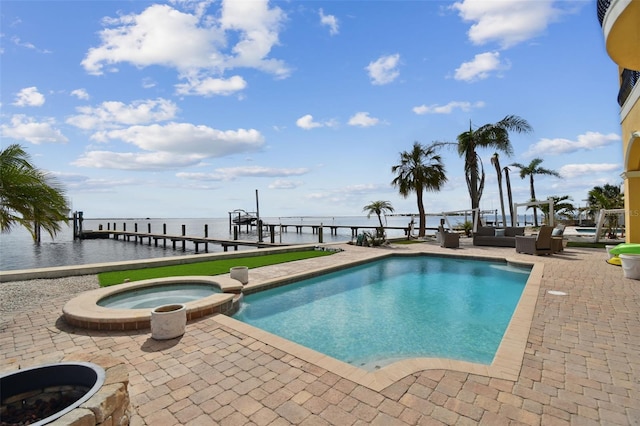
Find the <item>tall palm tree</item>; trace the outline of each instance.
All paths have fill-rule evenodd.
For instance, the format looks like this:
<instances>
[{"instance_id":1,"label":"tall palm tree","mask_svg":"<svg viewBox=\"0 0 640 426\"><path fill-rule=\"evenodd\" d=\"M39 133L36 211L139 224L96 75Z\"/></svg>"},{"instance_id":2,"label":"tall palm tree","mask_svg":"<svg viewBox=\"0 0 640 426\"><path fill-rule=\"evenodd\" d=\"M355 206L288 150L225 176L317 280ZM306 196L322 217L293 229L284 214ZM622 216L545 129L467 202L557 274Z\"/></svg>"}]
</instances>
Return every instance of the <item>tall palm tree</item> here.
<instances>
[{"instance_id":1,"label":"tall palm tree","mask_svg":"<svg viewBox=\"0 0 640 426\"><path fill-rule=\"evenodd\" d=\"M494 166L496 170L497 176L500 204L501 208L502 220L503 226L507 227L506 220L503 192L502 183L502 171L500 165L499 159L499 155L496 151L491 159L491 162Z\"/></svg>"},{"instance_id":2,"label":"tall palm tree","mask_svg":"<svg viewBox=\"0 0 640 426\"><path fill-rule=\"evenodd\" d=\"M510 170L506 165L503 169L505 176L506 185L507 189L507 194L510 213L511 222L511 226L514 227L516 226L516 219L514 215L513 197L511 187L509 174Z\"/></svg>"},{"instance_id":3,"label":"tall palm tree","mask_svg":"<svg viewBox=\"0 0 640 426\"><path fill-rule=\"evenodd\" d=\"M492 124L486 124L473 131L471 124L469 130L457 136L457 150L459 155L464 158L465 175L470 196L472 209L479 208L484 185L485 176L481 160L476 150L478 148L492 148L511 156L513 152L509 137L509 132L526 133L531 132L532 128L526 120L520 117L513 115L508 115L496 123Z\"/></svg>"},{"instance_id":4,"label":"tall palm tree","mask_svg":"<svg viewBox=\"0 0 640 426\"><path fill-rule=\"evenodd\" d=\"M520 176L523 180L528 175L530 179L530 191L531 201L536 201L535 191L534 184L534 175L548 175L558 177L560 177L559 172L541 167L540 168L540 164L544 161L539 158L535 158L528 164L530 165L526 165L519 163L514 163L511 165L520 169ZM534 225L536 228L538 225L537 210L535 206L533 207Z\"/></svg>"},{"instance_id":5,"label":"tall palm tree","mask_svg":"<svg viewBox=\"0 0 640 426\"><path fill-rule=\"evenodd\" d=\"M40 229L43 228L53 237L61 228L60 222L67 222L69 208L68 203L64 196L64 190L58 182L48 173L37 168L32 164L29 156L20 145L12 144L0 152L0 231L8 233L15 224L25 227L30 233L35 241L39 241Z\"/></svg>"},{"instance_id":6,"label":"tall palm tree","mask_svg":"<svg viewBox=\"0 0 640 426\"><path fill-rule=\"evenodd\" d=\"M408 197L410 193L415 192L417 197L417 203L419 215L419 237L424 237L426 230L426 218L423 201L423 191L439 191L447 180L445 173L445 167L440 156L436 152L438 144L432 144L426 147L415 141L411 151L405 151L400 153L400 164L393 166L391 170L396 176L391 183L393 186L398 188L399 192L404 198Z\"/></svg>"}]
</instances>

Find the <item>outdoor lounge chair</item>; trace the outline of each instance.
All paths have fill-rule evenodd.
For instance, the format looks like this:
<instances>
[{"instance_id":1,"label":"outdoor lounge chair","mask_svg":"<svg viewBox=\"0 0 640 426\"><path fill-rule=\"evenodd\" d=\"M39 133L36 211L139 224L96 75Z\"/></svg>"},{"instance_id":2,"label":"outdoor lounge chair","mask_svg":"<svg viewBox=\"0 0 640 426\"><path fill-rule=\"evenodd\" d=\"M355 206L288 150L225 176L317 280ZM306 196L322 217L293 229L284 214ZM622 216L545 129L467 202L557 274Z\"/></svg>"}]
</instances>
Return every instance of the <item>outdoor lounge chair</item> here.
<instances>
[{"instance_id":1,"label":"outdoor lounge chair","mask_svg":"<svg viewBox=\"0 0 640 426\"><path fill-rule=\"evenodd\" d=\"M543 225L540 229L537 236L515 236L516 245L515 248L517 253L523 253L535 255L548 255L552 254L552 234L553 228L549 226Z\"/></svg>"},{"instance_id":2,"label":"outdoor lounge chair","mask_svg":"<svg viewBox=\"0 0 640 426\"><path fill-rule=\"evenodd\" d=\"M459 248L459 239L460 237L458 233L448 232L442 225L438 228L440 235L440 246L446 248Z\"/></svg>"}]
</instances>

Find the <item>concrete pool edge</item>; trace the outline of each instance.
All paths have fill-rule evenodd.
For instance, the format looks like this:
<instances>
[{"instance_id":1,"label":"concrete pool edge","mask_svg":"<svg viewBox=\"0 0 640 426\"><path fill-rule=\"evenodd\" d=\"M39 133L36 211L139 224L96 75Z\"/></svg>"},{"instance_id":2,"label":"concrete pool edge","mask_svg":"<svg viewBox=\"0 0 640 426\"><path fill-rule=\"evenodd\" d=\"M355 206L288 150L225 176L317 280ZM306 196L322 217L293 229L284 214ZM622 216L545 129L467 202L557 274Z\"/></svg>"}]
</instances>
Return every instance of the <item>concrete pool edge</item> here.
<instances>
[{"instance_id":1,"label":"concrete pool edge","mask_svg":"<svg viewBox=\"0 0 640 426\"><path fill-rule=\"evenodd\" d=\"M191 276L169 277L130 282L85 292L68 301L63 308L63 319L70 325L84 329L101 330L137 330L150 328L150 322L151 308L137 309L117 309L98 306L98 300L129 290L166 284L197 283L211 284L219 287L222 292L186 303L188 321L217 313L232 312L238 301L242 286L238 281L230 278L226 275L216 276Z\"/></svg>"},{"instance_id":2,"label":"concrete pool edge","mask_svg":"<svg viewBox=\"0 0 640 426\"><path fill-rule=\"evenodd\" d=\"M492 363L487 365L441 358L415 358L399 361L372 372L364 370L283 338L224 315L214 315L211 319L222 325L244 334L258 341L276 348L344 378L376 391L380 391L407 376L420 371L444 369L508 380L516 380L520 373L544 270L544 263L510 258L489 256L466 256L462 254L449 255L430 252L414 252L412 253L387 253L375 254L365 262L361 260L312 270L283 279L276 279L254 286L253 291L274 287L283 281L287 283L298 280L394 255L407 256L424 255L503 262L511 265L532 267L530 275Z\"/></svg>"}]
</instances>

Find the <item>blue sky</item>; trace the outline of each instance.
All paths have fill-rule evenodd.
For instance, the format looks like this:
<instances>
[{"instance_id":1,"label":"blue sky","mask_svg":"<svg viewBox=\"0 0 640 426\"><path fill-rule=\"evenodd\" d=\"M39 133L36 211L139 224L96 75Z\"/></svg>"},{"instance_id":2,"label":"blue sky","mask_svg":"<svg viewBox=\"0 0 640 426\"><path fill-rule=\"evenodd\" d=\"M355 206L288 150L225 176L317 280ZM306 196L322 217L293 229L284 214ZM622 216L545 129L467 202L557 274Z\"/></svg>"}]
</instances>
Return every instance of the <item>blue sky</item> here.
<instances>
[{"instance_id":1,"label":"blue sky","mask_svg":"<svg viewBox=\"0 0 640 426\"><path fill-rule=\"evenodd\" d=\"M415 195L404 200L390 184L401 151L410 150L414 142L455 141L457 134L512 114L528 119L534 133L512 135L513 157L500 156L502 166L542 157L542 166L560 172L561 178L536 176L536 196L569 195L580 206L593 186L621 183L622 164L616 66L606 55L593 1L305 1L275 2L217 1L3 1L1 11L1 103L0 126L3 147L15 142L23 145L37 166L51 172L63 183L74 210L83 210L86 217L224 217L235 208L255 209L255 190L259 191L261 216L358 215L369 201L387 200L401 213L417 212ZM441 192L425 194L426 211L435 212L470 208L462 163L454 150L442 149L448 180ZM495 171L490 163L491 150L481 150L487 177L481 208L499 209ZM511 177L515 202L528 202L529 187L514 168Z\"/></svg>"}]
</instances>

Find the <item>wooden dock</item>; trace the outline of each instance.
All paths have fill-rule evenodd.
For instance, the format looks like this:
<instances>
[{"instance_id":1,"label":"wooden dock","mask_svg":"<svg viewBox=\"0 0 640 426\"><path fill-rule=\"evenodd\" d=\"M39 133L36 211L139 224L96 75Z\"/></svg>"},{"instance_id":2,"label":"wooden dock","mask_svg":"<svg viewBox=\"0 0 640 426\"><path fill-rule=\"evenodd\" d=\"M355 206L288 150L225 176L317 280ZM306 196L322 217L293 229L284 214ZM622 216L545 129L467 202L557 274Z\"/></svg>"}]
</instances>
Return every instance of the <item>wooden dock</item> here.
<instances>
[{"instance_id":1,"label":"wooden dock","mask_svg":"<svg viewBox=\"0 0 640 426\"><path fill-rule=\"evenodd\" d=\"M348 225L328 225L320 224L322 225L308 224L265 224L264 226L270 229L280 228L280 232L288 232L289 227L295 228L296 233L303 233L303 228L311 228L312 234L319 234L321 229L329 229L331 235L337 235L339 229L350 229L352 238L357 237L359 230L363 229L366 230L374 230L379 228L379 226L368 226L358 225L354 226ZM408 226L384 226L384 230L400 230L404 231L405 236L408 236L411 230Z\"/></svg>"},{"instance_id":2,"label":"wooden dock","mask_svg":"<svg viewBox=\"0 0 640 426\"><path fill-rule=\"evenodd\" d=\"M261 242L245 240L231 240L214 238L179 235L158 234L139 232L108 230L99 230L95 231L83 231L81 238L84 239L112 238L115 240L122 238L123 241L132 241L135 243L143 244L147 242L149 246L153 244L156 247L160 246L160 240L163 248L167 248L168 242L171 242L171 248L176 249L179 244L181 247L182 251L186 251L186 243L189 242L195 245L195 253L199 253L199 248L201 244L204 246L204 251L208 253L208 244L214 244L221 245L226 253L231 246L236 252L239 246L249 246L259 248L282 246L286 246L286 244L271 242Z\"/></svg>"},{"instance_id":3,"label":"wooden dock","mask_svg":"<svg viewBox=\"0 0 640 426\"><path fill-rule=\"evenodd\" d=\"M193 244L196 253L200 252L200 247L204 246L204 251L208 252L209 244L216 244L221 246L225 252L231 247L237 251L239 246L246 246L259 248L289 245L290 244L276 243L276 235L288 232L291 227L299 234L310 231L317 236L316 242L322 244L324 240L323 234L328 229L331 236L337 236L340 229L347 229L351 231L351 238L355 239L362 230L375 231L380 226L370 225L351 225L286 223L270 224L260 221L246 224L247 232L254 228L257 232L257 240L241 240L242 233L240 224L231 227L232 237L228 239L222 238L209 238L209 225L204 223L204 231L201 236L187 235L186 225L181 225L181 235L167 233L167 223L162 224L162 232L152 232L150 221L146 225L146 232L139 231L138 223L133 224L133 230L127 230L127 223L123 221L121 229L116 229L116 222L107 221L106 228L100 223L97 230L84 230L82 226L83 222L82 212L78 212L74 217L74 238L81 239L108 239L132 241L138 244L146 244L166 248L170 245L173 249L181 249L185 252L187 243ZM384 226L385 230L403 231L405 236L409 236L412 231L411 226Z\"/></svg>"}]
</instances>

